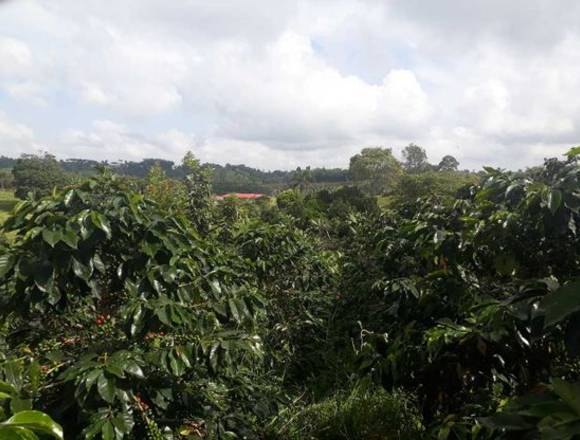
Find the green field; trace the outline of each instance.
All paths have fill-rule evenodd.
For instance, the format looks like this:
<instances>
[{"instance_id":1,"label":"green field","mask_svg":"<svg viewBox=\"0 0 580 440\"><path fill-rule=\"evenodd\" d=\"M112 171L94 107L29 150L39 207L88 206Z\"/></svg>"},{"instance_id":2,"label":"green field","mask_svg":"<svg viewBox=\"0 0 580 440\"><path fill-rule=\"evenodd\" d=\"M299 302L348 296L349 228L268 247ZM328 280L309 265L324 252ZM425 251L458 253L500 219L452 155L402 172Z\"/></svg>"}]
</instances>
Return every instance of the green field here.
<instances>
[{"instance_id":1,"label":"green field","mask_svg":"<svg viewBox=\"0 0 580 440\"><path fill-rule=\"evenodd\" d=\"M18 202L14 195L12 191L0 191L0 224L2 224L8 216L14 205Z\"/></svg>"}]
</instances>

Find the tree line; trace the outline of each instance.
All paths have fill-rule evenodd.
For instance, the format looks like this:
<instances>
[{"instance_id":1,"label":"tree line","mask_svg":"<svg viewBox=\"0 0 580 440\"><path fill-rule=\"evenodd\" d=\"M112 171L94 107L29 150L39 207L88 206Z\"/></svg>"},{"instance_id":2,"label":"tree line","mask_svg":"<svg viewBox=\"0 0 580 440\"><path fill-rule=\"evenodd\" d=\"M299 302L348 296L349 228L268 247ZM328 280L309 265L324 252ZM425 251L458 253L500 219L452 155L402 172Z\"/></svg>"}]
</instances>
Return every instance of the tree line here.
<instances>
[{"instance_id":1,"label":"tree line","mask_svg":"<svg viewBox=\"0 0 580 440\"><path fill-rule=\"evenodd\" d=\"M432 179L436 177L435 173L456 173L460 164L454 157L447 155L436 165L428 163L426 149L410 143L403 151L404 162L400 162L393 156L392 149L379 147L365 148L358 154L351 157L349 169L305 168L300 167L291 171L263 171L243 165L231 165L203 164L204 168L211 171L211 180L213 191L219 194L234 192L254 192L272 194L289 187L299 186L303 189L315 185L326 187L339 186L348 182L365 186L378 194L383 193L391 188L404 175L430 174ZM24 155L17 159L0 156L0 188L15 188L17 197L24 198L30 190L44 196L56 186L60 186L67 182L73 183L95 174L99 169L110 168L119 174L142 179L146 178L154 166L166 176L173 179L183 179L187 174L187 168L168 160L160 159L145 159L139 162L110 163L106 161L98 161L79 159L58 160L55 156L46 153L41 155Z\"/></svg>"}]
</instances>

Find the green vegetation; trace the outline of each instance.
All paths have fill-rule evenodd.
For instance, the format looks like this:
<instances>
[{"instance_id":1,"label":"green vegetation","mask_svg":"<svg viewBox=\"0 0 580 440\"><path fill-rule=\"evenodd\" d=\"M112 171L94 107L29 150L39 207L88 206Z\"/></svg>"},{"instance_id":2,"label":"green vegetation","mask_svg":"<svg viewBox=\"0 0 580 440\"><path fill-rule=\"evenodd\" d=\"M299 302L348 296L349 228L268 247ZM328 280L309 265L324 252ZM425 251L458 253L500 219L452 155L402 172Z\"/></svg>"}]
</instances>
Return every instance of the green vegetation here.
<instances>
[{"instance_id":1,"label":"green vegetation","mask_svg":"<svg viewBox=\"0 0 580 440\"><path fill-rule=\"evenodd\" d=\"M46 414L31 409L33 397L38 395L39 391L41 370L38 362L26 356L16 360L6 360L0 357L0 401L3 405L0 409L0 439L13 440L36 440L40 437L63 440L63 428Z\"/></svg>"},{"instance_id":2,"label":"green vegetation","mask_svg":"<svg viewBox=\"0 0 580 440\"><path fill-rule=\"evenodd\" d=\"M276 197L249 201L212 198L212 171L189 154L178 167L184 176L174 176L166 164L153 162L143 177L122 176L104 168L76 180L68 178L46 193L32 185L29 196L15 205L10 193L3 193L7 209L14 206L0 231L11 239L0 241L0 438L28 440L51 437L112 440L163 439L447 440L580 439L580 338L580 242L577 229L580 218L580 148L571 150L564 160L552 159L530 170L515 172L486 168L479 174L458 171L452 156L432 166L421 146L409 145L405 163L399 163L386 148L365 149L351 161L350 179L336 188L317 188L314 169L297 170ZM22 161L20 175L31 175Z\"/></svg>"},{"instance_id":3,"label":"green vegetation","mask_svg":"<svg viewBox=\"0 0 580 440\"><path fill-rule=\"evenodd\" d=\"M356 155L351 158L349 170L353 180L366 187L367 191L373 194L382 194L395 184L402 173L401 165L393 155L391 149L375 147L377 148L366 148Z\"/></svg>"},{"instance_id":4,"label":"green vegetation","mask_svg":"<svg viewBox=\"0 0 580 440\"><path fill-rule=\"evenodd\" d=\"M67 181L63 170L56 158L46 153L44 156L28 155L24 155L17 160L12 170L12 174L14 178L13 184L16 189L15 193L16 197L22 199L26 198L29 194L34 197L41 197L49 194L56 187L61 186Z\"/></svg>"},{"instance_id":5,"label":"green vegetation","mask_svg":"<svg viewBox=\"0 0 580 440\"><path fill-rule=\"evenodd\" d=\"M318 403L300 409L296 412L283 413L275 421L279 436L292 440L344 440L382 439L415 440L421 437L421 422L414 403L409 397L399 392L388 393L384 389L370 387L365 384L361 384L349 392L342 392L332 396Z\"/></svg>"},{"instance_id":6,"label":"green vegetation","mask_svg":"<svg viewBox=\"0 0 580 440\"><path fill-rule=\"evenodd\" d=\"M0 191L0 224L2 224L9 215L10 212L18 201L14 196L13 191Z\"/></svg>"},{"instance_id":7,"label":"green vegetation","mask_svg":"<svg viewBox=\"0 0 580 440\"><path fill-rule=\"evenodd\" d=\"M217 194L222 194L234 192L253 192L271 194L284 189L296 181L295 176L305 172L299 168L293 171L263 171L243 165L220 164L203 164L203 167L212 171L212 183L213 191ZM183 163L179 164L163 159L145 159L140 162L134 162L110 163L106 161L99 161L79 159L58 160L58 165L65 174L67 179L73 181L96 175L99 168L112 168L117 174L142 179L146 178L152 167L157 166L169 178L179 180L184 179L188 172ZM349 180L349 170L339 169L314 168L308 170L311 177L311 187L319 189L339 186ZM12 170L20 159L15 159L0 155L0 189L10 188L14 187ZM41 160L46 158L41 156L36 158ZM36 157L27 154L27 158Z\"/></svg>"}]
</instances>

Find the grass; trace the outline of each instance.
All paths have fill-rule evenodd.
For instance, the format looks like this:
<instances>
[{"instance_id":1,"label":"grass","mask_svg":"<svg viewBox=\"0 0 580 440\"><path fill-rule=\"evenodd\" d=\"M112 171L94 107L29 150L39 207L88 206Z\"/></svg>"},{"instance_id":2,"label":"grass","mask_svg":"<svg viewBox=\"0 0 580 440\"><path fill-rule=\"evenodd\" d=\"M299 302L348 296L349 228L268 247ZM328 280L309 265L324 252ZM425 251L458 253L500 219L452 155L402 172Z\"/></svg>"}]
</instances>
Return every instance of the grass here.
<instances>
[{"instance_id":1,"label":"grass","mask_svg":"<svg viewBox=\"0 0 580 440\"><path fill-rule=\"evenodd\" d=\"M276 419L270 427L273 431L268 438L290 440L412 440L422 438L422 425L418 411L412 398L400 392L389 393L383 389L362 383L351 390L346 392L341 392L322 401L302 408L291 409Z\"/></svg>"},{"instance_id":2,"label":"grass","mask_svg":"<svg viewBox=\"0 0 580 440\"><path fill-rule=\"evenodd\" d=\"M18 200L14 196L13 191L0 191L0 224L2 224L6 219Z\"/></svg>"}]
</instances>

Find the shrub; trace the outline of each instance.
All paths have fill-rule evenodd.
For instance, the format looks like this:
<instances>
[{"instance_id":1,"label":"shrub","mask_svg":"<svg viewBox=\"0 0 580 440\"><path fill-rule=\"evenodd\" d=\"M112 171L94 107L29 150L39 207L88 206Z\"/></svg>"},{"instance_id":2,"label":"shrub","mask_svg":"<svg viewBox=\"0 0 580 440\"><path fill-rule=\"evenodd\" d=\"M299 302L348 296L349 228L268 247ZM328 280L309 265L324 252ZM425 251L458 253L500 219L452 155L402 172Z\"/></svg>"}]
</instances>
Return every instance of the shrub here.
<instances>
[{"instance_id":1,"label":"shrub","mask_svg":"<svg viewBox=\"0 0 580 440\"><path fill-rule=\"evenodd\" d=\"M360 384L347 393L339 393L320 402L309 405L294 412L290 411L278 420L273 438L293 440L418 440L422 432L422 427L418 412L413 400L409 395L399 391L390 393L380 388L370 387L364 384Z\"/></svg>"}]
</instances>

